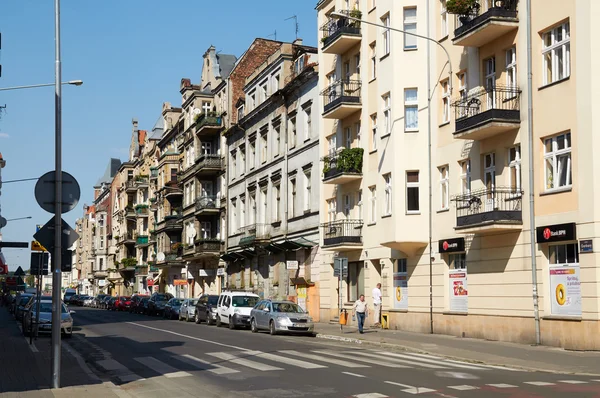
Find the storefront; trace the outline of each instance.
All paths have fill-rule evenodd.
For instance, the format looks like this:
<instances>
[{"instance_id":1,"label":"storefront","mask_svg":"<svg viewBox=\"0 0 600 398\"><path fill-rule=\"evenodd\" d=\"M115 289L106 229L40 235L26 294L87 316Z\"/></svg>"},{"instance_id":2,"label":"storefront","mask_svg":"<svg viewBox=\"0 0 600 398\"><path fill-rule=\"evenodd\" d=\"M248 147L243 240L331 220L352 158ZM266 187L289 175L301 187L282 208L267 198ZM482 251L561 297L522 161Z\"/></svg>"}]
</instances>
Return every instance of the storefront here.
<instances>
[{"instance_id":1,"label":"storefront","mask_svg":"<svg viewBox=\"0 0 600 398\"><path fill-rule=\"evenodd\" d=\"M468 313L468 278L465 247L465 242L464 238L452 238L450 239L444 239L439 241L439 252L448 265L448 271L447 286L448 292L447 311L453 313Z\"/></svg>"}]
</instances>

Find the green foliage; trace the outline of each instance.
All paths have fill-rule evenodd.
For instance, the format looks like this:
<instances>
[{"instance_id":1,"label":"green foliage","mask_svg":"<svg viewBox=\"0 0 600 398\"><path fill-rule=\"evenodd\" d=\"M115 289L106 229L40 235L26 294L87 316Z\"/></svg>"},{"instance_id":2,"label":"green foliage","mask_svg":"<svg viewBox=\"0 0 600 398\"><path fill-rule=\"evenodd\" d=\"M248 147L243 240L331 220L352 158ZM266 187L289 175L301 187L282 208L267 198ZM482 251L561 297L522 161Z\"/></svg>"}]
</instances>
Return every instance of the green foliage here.
<instances>
[{"instance_id":1,"label":"green foliage","mask_svg":"<svg viewBox=\"0 0 600 398\"><path fill-rule=\"evenodd\" d=\"M364 150L361 148L345 148L339 152L336 156L332 157L327 156L323 158L324 162L323 173L325 174L331 171L332 163L339 173L362 173L363 157Z\"/></svg>"},{"instance_id":2,"label":"green foliage","mask_svg":"<svg viewBox=\"0 0 600 398\"><path fill-rule=\"evenodd\" d=\"M121 261L121 266L122 264L123 268L127 268L136 266L137 262L138 261L134 258L126 258Z\"/></svg>"},{"instance_id":3,"label":"green foliage","mask_svg":"<svg viewBox=\"0 0 600 398\"><path fill-rule=\"evenodd\" d=\"M464 15L468 15L472 10L478 3L478 0L448 0L446 6L447 12L451 14Z\"/></svg>"}]
</instances>

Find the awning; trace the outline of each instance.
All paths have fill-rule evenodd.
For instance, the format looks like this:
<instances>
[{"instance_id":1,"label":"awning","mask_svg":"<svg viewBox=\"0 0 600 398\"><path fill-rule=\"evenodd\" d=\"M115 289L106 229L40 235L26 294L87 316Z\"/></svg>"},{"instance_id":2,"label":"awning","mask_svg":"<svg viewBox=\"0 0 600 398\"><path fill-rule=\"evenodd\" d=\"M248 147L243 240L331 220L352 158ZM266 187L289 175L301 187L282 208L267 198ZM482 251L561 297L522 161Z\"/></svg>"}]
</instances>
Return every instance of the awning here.
<instances>
[{"instance_id":1,"label":"awning","mask_svg":"<svg viewBox=\"0 0 600 398\"><path fill-rule=\"evenodd\" d=\"M252 257L256 255L256 253L254 249L244 249L239 251L226 253L221 256L221 258L225 261L236 261L242 259L251 259Z\"/></svg>"},{"instance_id":2,"label":"awning","mask_svg":"<svg viewBox=\"0 0 600 398\"><path fill-rule=\"evenodd\" d=\"M235 261L238 257L233 253L226 253L222 255L221 256L220 258L225 261Z\"/></svg>"},{"instance_id":3,"label":"awning","mask_svg":"<svg viewBox=\"0 0 600 398\"><path fill-rule=\"evenodd\" d=\"M304 238L300 238L293 240L288 240L275 244L283 249L283 250L294 251L302 249L307 249L316 246L316 243L308 240Z\"/></svg>"},{"instance_id":4,"label":"awning","mask_svg":"<svg viewBox=\"0 0 600 398\"><path fill-rule=\"evenodd\" d=\"M271 243L266 246L265 245L265 250L269 251L271 253L278 253L286 250L274 243Z\"/></svg>"}]
</instances>

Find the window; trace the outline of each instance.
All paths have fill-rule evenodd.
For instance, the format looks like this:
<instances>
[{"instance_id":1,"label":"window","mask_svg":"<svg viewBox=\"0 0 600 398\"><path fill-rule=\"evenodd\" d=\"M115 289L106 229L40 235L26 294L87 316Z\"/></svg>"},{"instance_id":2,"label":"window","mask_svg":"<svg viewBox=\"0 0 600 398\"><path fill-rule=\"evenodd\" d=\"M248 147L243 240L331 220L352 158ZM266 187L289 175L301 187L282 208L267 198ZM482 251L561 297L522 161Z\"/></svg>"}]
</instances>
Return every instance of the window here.
<instances>
[{"instance_id":1,"label":"window","mask_svg":"<svg viewBox=\"0 0 600 398\"><path fill-rule=\"evenodd\" d=\"M358 220L362 220L363 219L363 215L362 204L363 206L362 199L362 190L359 190L357 193L357 202L356 200L357 206L357 218Z\"/></svg>"},{"instance_id":2,"label":"window","mask_svg":"<svg viewBox=\"0 0 600 398\"><path fill-rule=\"evenodd\" d=\"M345 129L344 127L344 136L345 148L349 149L350 148L352 147L352 130L350 127L346 127Z\"/></svg>"},{"instance_id":3,"label":"window","mask_svg":"<svg viewBox=\"0 0 600 398\"><path fill-rule=\"evenodd\" d=\"M260 219L260 223L264 225L265 223L266 225L268 216L268 211L267 207L268 205L267 194L267 189L265 186L264 189L261 189L260 194L260 215L259 213Z\"/></svg>"},{"instance_id":4,"label":"window","mask_svg":"<svg viewBox=\"0 0 600 398\"><path fill-rule=\"evenodd\" d=\"M294 71L296 74L300 74L303 70L305 65L305 60L304 55L302 55L295 60L294 65Z\"/></svg>"},{"instance_id":5,"label":"window","mask_svg":"<svg viewBox=\"0 0 600 398\"><path fill-rule=\"evenodd\" d=\"M447 36L448 36L448 15L446 5L446 0L440 0L440 11L441 25L440 23L441 29L441 37L443 38Z\"/></svg>"},{"instance_id":6,"label":"window","mask_svg":"<svg viewBox=\"0 0 600 398\"><path fill-rule=\"evenodd\" d=\"M349 220L352 207L352 199L350 194L347 194L343 195L343 204L344 208L343 209L344 215L347 220L348 218Z\"/></svg>"},{"instance_id":7,"label":"window","mask_svg":"<svg viewBox=\"0 0 600 398\"><path fill-rule=\"evenodd\" d=\"M420 209L419 202L419 171L408 171L407 174L406 187L407 213L419 213Z\"/></svg>"},{"instance_id":8,"label":"window","mask_svg":"<svg viewBox=\"0 0 600 398\"><path fill-rule=\"evenodd\" d=\"M308 106L304 108L305 124L305 140L307 140L311 138L312 134L312 125L311 108L312 107Z\"/></svg>"},{"instance_id":9,"label":"window","mask_svg":"<svg viewBox=\"0 0 600 398\"><path fill-rule=\"evenodd\" d=\"M377 75L377 68L376 47L376 42L373 42L370 46L370 56L371 76L371 80L376 79Z\"/></svg>"},{"instance_id":10,"label":"window","mask_svg":"<svg viewBox=\"0 0 600 398\"><path fill-rule=\"evenodd\" d=\"M461 101L466 104L467 99L468 95L467 76L467 71L462 72L458 73L459 87L459 97ZM462 117L467 116L467 106L462 106L458 108L459 115L458 113L458 118Z\"/></svg>"},{"instance_id":11,"label":"window","mask_svg":"<svg viewBox=\"0 0 600 398\"><path fill-rule=\"evenodd\" d=\"M348 270L349 274L348 277L347 292L348 302L354 302L358 299L360 295L365 293L364 287L365 283L364 281L365 277L363 262L353 262L348 264Z\"/></svg>"},{"instance_id":12,"label":"window","mask_svg":"<svg viewBox=\"0 0 600 398\"><path fill-rule=\"evenodd\" d=\"M289 129L290 133L289 140L289 147L293 149L296 145L297 136L296 125L296 118L294 117L290 119L289 120Z\"/></svg>"},{"instance_id":13,"label":"window","mask_svg":"<svg viewBox=\"0 0 600 398\"><path fill-rule=\"evenodd\" d=\"M177 168L171 168L170 179L171 182L177 182L177 178L178 170Z\"/></svg>"},{"instance_id":14,"label":"window","mask_svg":"<svg viewBox=\"0 0 600 398\"><path fill-rule=\"evenodd\" d=\"M261 163L265 163L268 159L268 137L267 132L263 132L261 135Z\"/></svg>"},{"instance_id":15,"label":"window","mask_svg":"<svg viewBox=\"0 0 600 398\"><path fill-rule=\"evenodd\" d=\"M408 33L417 34L417 8L413 7L414 8L404 8L404 31ZM417 37L410 34L404 33L404 50L412 50L417 48Z\"/></svg>"},{"instance_id":16,"label":"window","mask_svg":"<svg viewBox=\"0 0 600 398\"><path fill-rule=\"evenodd\" d=\"M249 200L250 208L249 221L249 225L255 224L257 221L257 203L256 192L254 192L254 193L250 195Z\"/></svg>"},{"instance_id":17,"label":"window","mask_svg":"<svg viewBox=\"0 0 600 398\"><path fill-rule=\"evenodd\" d=\"M440 180L440 209L445 210L449 209L449 168L447 165L439 168Z\"/></svg>"},{"instance_id":18,"label":"window","mask_svg":"<svg viewBox=\"0 0 600 398\"><path fill-rule=\"evenodd\" d=\"M329 153L334 155L337 150L337 136L335 133L328 137L328 138Z\"/></svg>"},{"instance_id":19,"label":"window","mask_svg":"<svg viewBox=\"0 0 600 398\"><path fill-rule=\"evenodd\" d=\"M343 65L343 68L345 79L348 82L350 80L351 76L350 62L349 61L345 61Z\"/></svg>"},{"instance_id":20,"label":"window","mask_svg":"<svg viewBox=\"0 0 600 398\"><path fill-rule=\"evenodd\" d=\"M376 7L376 0L369 0L370 2L370 9L372 9Z\"/></svg>"},{"instance_id":21,"label":"window","mask_svg":"<svg viewBox=\"0 0 600 398\"><path fill-rule=\"evenodd\" d=\"M304 209L305 211L309 211L311 207L311 196L312 198L311 191L312 187L311 186L311 172L309 171L305 171L304 176L305 181L304 182L305 189L304 192Z\"/></svg>"},{"instance_id":22,"label":"window","mask_svg":"<svg viewBox=\"0 0 600 398\"><path fill-rule=\"evenodd\" d=\"M545 139L544 157L545 161L545 172L546 190L551 190L566 187L570 187L572 183L571 154L571 133L566 133L550 138Z\"/></svg>"},{"instance_id":23,"label":"window","mask_svg":"<svg viewBox=\"0 0 600 398\"><path fill-rule=\"evenodd\" d=\"M390 96L391 95L387 94L382 97L383 101L383 106L384 126L384 130L383 134L387 135L391 133L392 129L392 124L391 103Z\"/></svg>"},{"instance_id":24,"label":"window","mask_svg":"<svg viewBox=\"0 0 600 398\"><path fill-rule=\"evenodd\" d=\"M209 155L213 152L211 151L212 147L211 142L202 142L201 145L201 155Z\"/></svg>"},{"instance_id":25,"label":"window","mask_svg":"<svg viewBox=\"0 0 600 398\"><path fill-rule=\"evenodd\" d=\"M249 105L250 111L254 109L256 106L256 93L252 93L249 98Z\"/></svg>"},{"instance_id":26,"label":"window","mask_svg":"<svg viewBox=\"0 0 600 398\"><path fill-rule=\"evenodd\" d=\"M355 62L355 69L356 79L360 80L360 76L361 60L360 53L359 53L354 56Z\"/></svg>"},{"instance_id":27,"label":"window","mask_svg":"<svg viewBox=\"0 0 600 398\"><path fill-rule=\"evenodd\" d=\"M391 215L392 213L392 206L393 202L392 197L392 183L391 174L387 174L383 176L385 185L385 202L384 215Z\"/></svg>"},{"instance_id":28,"label":"window","mask_svg":"<svg viewBox=\"0 0 600 398\"><path fill-rule=\"evenodd\" d=\"M336 220L336 199L334 198L332 199L327 200L328 220L330 222L332 222Z\"/></svg>"},{"instance_id":29,"label":"window","mask_svg":"<svg viewBox=\"0 0 600 398\"><path fill-rule=\"evenodd\" d=\"M517 65L516 60L516 48L512 47L506 51L506 84L508 88L516 89L517 85L517 73L516 69Z\"/></svg>"},{"instance_id":30,"label":"window","mask_svg":"<svg viewBox=\"0 0 600 398\"><path fill-rule=\"evenodd\" d=\"M280 221L281 219L281 206L280 208L281 202L280 190L280 185L279 184L273 186L273 194L275 206L274 213L274 221Z\"/></svg>"},{"instance_id":31,"label":"window","mask_svg":"<svg viewBox=\"0 0 600 398\"><path fill-rule=\"evenodd\" d=\"M240 105L237 109L237 119L238 121L242 119L243 119L244 115L244 105Z\"/></svg>"},{"instance_id":32,"label":"window","mask_svg":"<svg viewBox=\"0 0 600 398\"><path fill-rule=\"evenodd\" d=\"M280 76L281 75L277 74L273 76L272 81L272 91L274 92L280 89Z\"/></svg>"},{"instance_id":33,"label":"window","mask_svg":"<svg viewBox=\"0 0 600 398\"><path fill-rule=\"evenodd\" d=\"M488 192L492 192L495 188L496 184L495 177L496 179L495 171L496 173L495 164L495 153L489 153L484 155L484 184Z\"/></svg>"},{"instance_id":34,"label":"window","mask_svg":"<svg viewBox=\"0 0 600 398\"><path fill-rule=\"evenodd\" d=\"M579 263L578 252L578 248L576 243L569 243L567 244L551 245L550 244L548 248L549 252L549 265L570 265Z\"/></svg>"},{"instance_id":35,"label":"window","mask_svg":"<svg viewBox=\"0 0 600 398\"><path fill-rule=\"evenodd\" d=\"M544 85L552 83L566 78L570 76L570 24L567 22L547 32L542 35L543 47L542 51L543 61L543 67Z\"/></svg>"},{"instance_id":36,"label":"window","mask_svg":"<svg viewBox=\"0 0 600 398\"><path fill-rule=\"evenodd\" d=\"M377 149L377 138L378 140L377 133L377 116L378 115L374 114L371 117L371 150L374 151Z\"/></svg>"},{"instance_id":37,"label":"window","mask_svg":"<svg viewBox=\"0 0 600 398\"><path fill-rule=\"evenodd\" d=\"M246 203L245 198L240 198L240 227L242 227L246 226Z\"/></svg>"},{"instance_id":38,"label":"window","mask_svg":"<svg viewBox=\"0 0 600 398\"><path fill-rule=\"evenodd\" d=\"M382 57L389 54L390 52L390 37L391 33L389 29L386 28L390 26L390 15L388 14L381 18L381 20L383 25L387 27L382 31Z\"/></svg>"},{"instance_id":39,"label":"window","mask_svg":"<svg viewBox=\"0 0 600 398\"><path fill-rule=\"evenodd\" d=\"M260 101L261 103L265 101L268 97L268 88L267 81L264 81L260 86Z\"/></svg>"},{"instance_id":40,"label":"window","mask_svg":"<svg viewBox=\"0 0 600 398\"><path fill-rule=\"evenodd\" d=\"M231 203L231 210L230 225L231 229L230 234L234 234L237 228L236 222L237 220L237 215L236 200L232 198Z\"/></svg>"},{"instance_id":41,"label":"window","mask_svg":"<svg viewBox=\"0 0 600 398\"><path fill-rule=\"evenodd\" d=\"M290 183L290 198L291 196L290 205L290 211L291 217L294 217L296 208L296 180L291 178Z\"/></svg>"},{"instance_id":42,"label":"window","mask_svg":"<svg viewBox=\"0 0 600 398\"><path fill-rule=\"evenodd\" d=\"M508 153L509 179L509 185L512 192L517 193L521 192L521 160L520 145L514 146L516 147L509 148Z\"/></svg>"},{"instance_id":43,"label":"window","mask_svg":"<svg viewBox=\"0 0 600 398\"><path fill-rule=\"evenodd\" d=\"M404 113L405 121L405 131L418 131L418 92L416 88L412 89L405 89L405 101L404 105L405 115Z\"/></svg>"},{"instance_id":44,"label":"window","mask_svg":"<svg viewBox=\"0 0 600 398\"><path fill-rule=\"evenodd\" d=\"M471 189L471 181L470 164L470 160L466 160L459 162L461 172L460 176L461 186L461 194L465 195L470 193Z\"/></svg>"},{"instance_id":45,"label":"window","mask_svg":"<svg viewBox=\"0 0 600 398\"><path fill-rule=\"evenodd\" d=\"M450 121L450 104L451 98L450 100L449 83L447 79L441 82L442 94L442 110L443 108L442 117L442 123L446 123Z\"/></svg>"},{"instance_id":46,"label":"window","mask_svg":"<svg viewBox=\"0 0 600 398\"><path fill-rule=\"evenodd\" d=\"M355 124L355 129L357 145L359 148L361 145L361 126L360 122L359 122Z\"/></svg>"},{"instance_id":47,"label":"window","mask_svg":"<svg viewBox=\"0 0 600 398\"><path fill-rule=\"evenodd\" d=\"M462 269L466 269L466 257L465 253L454 253L448 255L448 262L451 269L457 269L461 270Z\"/></svg>"},{"instance_id":48,"label":"window","mask_svg":"<svg viewBox=\"0 0 600 398\"><path fill-rule=\"evenodd\" d=\"M369 222L371 223L375 223L376 221L376 217L377 213L376 208L377 210L376 191L376 186L371 186L373 187L369 187L370 195L370 218Z\"/></svg>"},{"instance_id":49,"label":"window","mask_svg":"<svg viewBox=\"0 0 600 398\"><path fill-rule=\"evenodd\" d=\"M406 273L407 271L407 260L406 258L402 258L400 259L396 259L394 262L394 272L399 273Z\"/></svg>"},{"instance_id":50,"label":"window","mask_svg":"<svg viewBox=\"0 0 600 398\"><path fill-rule=\"evenodd\" d=\"M246 170L246 162L245 149L244 149L240 147L239 155L240 161L240 176L244 174Z\"/></svg>"},{"instance_id":51,"label":"window","mask_svg":"<svg viewBox=\"0 0 600 398\"><path fill-rule=\"evenodd\" d=\"M256 140L254 136L254 139L250 140L249 143L249 169L251 170L255 167L256 163Z\"/></svg>"},{"instance_id":52,"label":"window","mask_svg":"<svg viewBox=\"0 0 600 398\"><path fill-rule=\"evenodd\" d=\"M274 129L275 145L274 152L274 156L278 156L281 152L281 129L279 124L278 124L274 126Z\"/></svg>"}]
</instances>

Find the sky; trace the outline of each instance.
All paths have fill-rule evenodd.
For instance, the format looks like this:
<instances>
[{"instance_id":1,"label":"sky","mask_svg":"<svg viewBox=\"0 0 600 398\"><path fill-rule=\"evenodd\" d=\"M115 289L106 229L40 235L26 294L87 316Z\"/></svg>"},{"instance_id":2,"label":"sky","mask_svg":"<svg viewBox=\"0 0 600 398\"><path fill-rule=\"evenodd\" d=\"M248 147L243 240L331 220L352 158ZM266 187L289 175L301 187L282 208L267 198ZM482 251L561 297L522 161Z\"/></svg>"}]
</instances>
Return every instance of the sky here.
<instances>
[{"instance_id":1,"label":"sky","mask_svg":"<svg viewBox=\"0 0 600 398\"><path fill-rule=\"evenodd\" d=\"M299 30L298 37L303 39L305 45L317 46L316 0L169 0L61 0L62 81L83 80L83 86L62 86L62 110L63 170L74 176L81 188L81 198L77 207L62 218L73 227L83 212L83 204L92 204L94 185L104 172L111 157L126 160L131 134L131 119L138 118L140 129L150 130L160 115L163 101L180 106L179 82L181 78L191 78L193 83L200 83L202 54L213 44L219 52L240 56L256 37L268 38L291 42L296 38L294 20L284 20L294 15L298 18ZM48 222L53 215L40 208L34 197L35 181L6 183L11 180L37 178L54 169L54 87L43 87L23 90L0 91L0 106L5 106L0 115L0 150L7 165L2 170L1 215L7 219L32 216L32 219L9 221L1 231L3 241L31 242L36 225ZM1 65L0 88L35 84L54 83L55 52L54 33L54 0L5 0L0 3ZM5 248L3 252L12 271L18 267L29 268L31 250Z\"/></svg>"}]
</instances>

